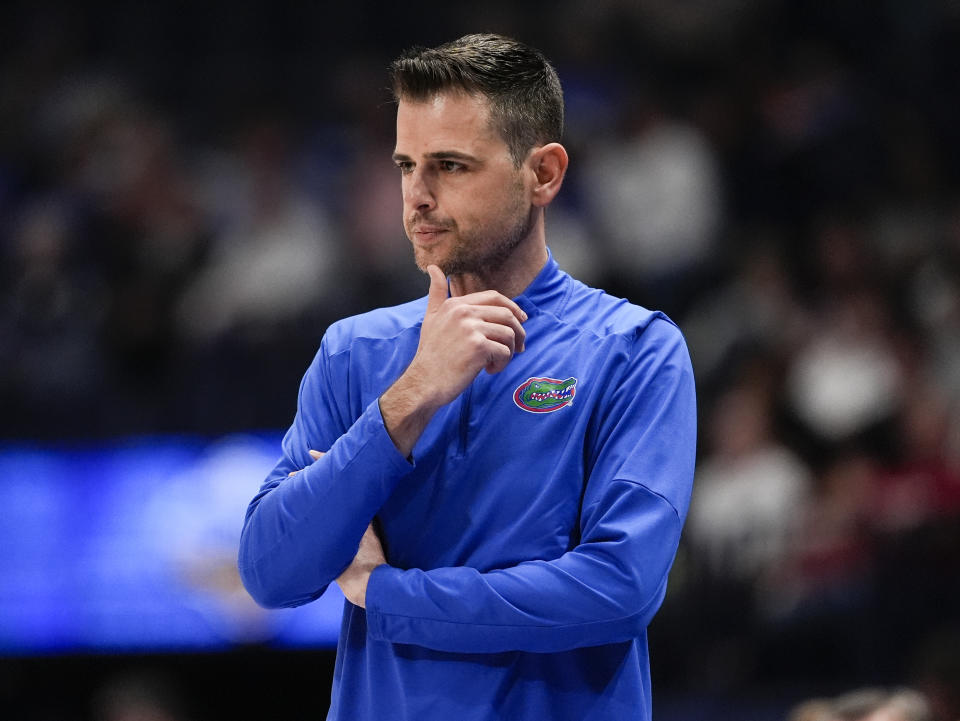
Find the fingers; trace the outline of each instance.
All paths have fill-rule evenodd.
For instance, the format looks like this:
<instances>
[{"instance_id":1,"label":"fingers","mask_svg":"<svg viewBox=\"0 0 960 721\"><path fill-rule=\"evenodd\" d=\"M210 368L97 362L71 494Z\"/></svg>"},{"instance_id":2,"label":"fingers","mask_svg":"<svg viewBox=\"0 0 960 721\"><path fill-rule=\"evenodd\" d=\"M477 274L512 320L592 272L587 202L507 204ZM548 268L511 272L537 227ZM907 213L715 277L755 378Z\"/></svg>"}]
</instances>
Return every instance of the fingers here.
<instances>
[{"instance_id":1,"label":"fingers","mask_svg":"<svg viewBox=\"0 0 960 721\"><path fill-rule=\"evenodd\" d=\"M509 347L503 344L491 341L488 346L488 351L484 368L489 374L495 374L505 369L512 358L513 354Z\"/></svg>"},{"instance_id":2,"label":"fingers","mask_svg":"<svg viewBox=\"0 0 960 721\"><path fill-rule=\"evenodd\" d=\"M465 322L484 337L502 344L507 347L510 355L524 351L526 331L514 314L509 309L498 306L471 306L460 307L457 311L465 317Z\"/></svg>"},{"instance_id":3,"label":"fingers","mask_svg":"<svg viewBox=\"0 0 960 721\"><path fill-rule=\"evenodd\" d=\"M387 563L381 543L371 524L366 530L359 544L358 550L350 564L336 580L343 594L348 601L360 607L365 607L366 591L371 573L377 566Z\"/></svg>"},{"instance_id":4,"label":"fingers","mask_svg":"<svg viewBox=\"0 0 960 721\"><path fill-rule=\"evenodd\" d=\"M479 323L476 330L482 338L482 351L492 358L504 356L509 360L515 353L522 351L523 338L522 331L519 335L511 326L487 322Z\"/></svg>"},{"instance_id":5,"label":"fingers","mask_svg":"<svg viewBox=\"0 0 960 721\"><path fill-rule=\"evenodd\" d=\"M494 290L490 290L463 296L462 297L463 301L476 305L500 306L509 310L516 318L521 323L526 322L527 318L527 314L523 310L515 301Z\"/></svg>"},{"instance_id":6,"label":"fingers","mask_svg":"<svg viewBox=\"0 0 960 721\"><path fill-rule=\"evenodd\" d=\"M428 298L427 313L436 311L439 307L448 297L448 289L446 277L438 266L430 264L427 268L427 272L430 278L430 285L428 293Z\"/></svg>"},{"instance_id":7,"label":"fingers","mask_svg":"<svg viewBox=\"0 0 960 721\"><path fill-rule=\"evenodd\" d=\"M311 457L315 460L317 460L325 454L319 451L313 450L311 448L308 452ZM301 469L288 472L288 476L292 476L298 473Z\"/></svg>"},{"instance_id":8,"label":"fingers","mask_svg":"<svg viewBox=\"0 0 960 721\"><path fill-rule=\"evenodd\" d=\"M523 324L528 316L517 303L497 291L488 290L450 298L447 280L439 266L431 265L427 267L430 285L417 353L404 377L410 389L430 406L435 408L450 402L484 369L493 374L504 369L514 354L525 350L526 334Z\"/></svg>"},{"instance_id":9,"label":"fingers","mask_svg":"<svg viewBox=\"0 0 960 721\"><path fill-rule=\"evenodd\" d=\"M471 327L478 327L483 332L489 325L494 324L502 326L509 331L509 336L502 333L496 333L497 338L511 338L508 344L511 351L522 352L525 347L525 340L526 332L521 322L511 308L499 304L495 305L484 305L465 302L468 297L451 299L450 315Z\"/></svg>"},{"instance_id":10,"label":"fingers","mask_svg":"<svg viewBox=\"0 0 960 721\"><path fill-rule=\"evenodd\" d=\"M498 306L479 306L478 316L488 324L499 325L501 329L509 329L509 337L502 331L495 336L487 336L499 340L503 338L509 338L509 343L505 340L500 341L509 346L512 352L522 352L525 348L525 340L526 332L520 320L510 309Z\"/></svg>"},{"instance_id":11,"label":"fingers","mask_svg":"<svg viewBox=\"0 0 960 721\"><path fill-rule=\"evenodd\" d=\"M502 307L506 309L521 323L527 321L527 315L515 301L494 290L487 290L462 296L457 299L460 303L479 306ZM431 264L427 268L427 272L430 278L430 286L428 292L428 301L427 312L435 311L449 298L447 279L439 267Z\"/></svg>"}]
</instances>

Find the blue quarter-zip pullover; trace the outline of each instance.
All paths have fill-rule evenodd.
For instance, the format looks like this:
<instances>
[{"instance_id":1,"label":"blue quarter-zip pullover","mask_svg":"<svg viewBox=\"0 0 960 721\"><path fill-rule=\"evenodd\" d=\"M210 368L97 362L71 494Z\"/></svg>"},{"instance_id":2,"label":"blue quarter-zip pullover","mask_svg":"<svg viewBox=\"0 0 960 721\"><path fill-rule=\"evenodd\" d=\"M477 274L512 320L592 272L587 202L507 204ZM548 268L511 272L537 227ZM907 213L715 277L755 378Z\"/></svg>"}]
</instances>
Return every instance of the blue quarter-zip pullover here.
<instances>
[{"instance_id":1,"label":"blue quarter-zip pullover","mask_svg":"<svg viewBox=\"0 0 960 721\"><path fill-rule=\"evenodd\" d=\"M365 610L345 602L328 720L387 720L650 720L651 698L646 628L661 603L688 506L694 468L696 422L694 382L686 347L677 327L665 317L586 286L560 270L552 257L517 302L527 314L526 349L495 376L482 371L458 399L437 411L408 459L401 456L385 430L377 399L400 376L415 354L427 298L342 320L329 328L301 385L296 417L281 446L284 453L247 510L238 563L246 587L257 601L268 607L295 606L316 599L352 560L364 530L375 516L389 565L377 567L369 579ZM310 448L327 452L312 463Z\"/></svg>"}]
</instances>

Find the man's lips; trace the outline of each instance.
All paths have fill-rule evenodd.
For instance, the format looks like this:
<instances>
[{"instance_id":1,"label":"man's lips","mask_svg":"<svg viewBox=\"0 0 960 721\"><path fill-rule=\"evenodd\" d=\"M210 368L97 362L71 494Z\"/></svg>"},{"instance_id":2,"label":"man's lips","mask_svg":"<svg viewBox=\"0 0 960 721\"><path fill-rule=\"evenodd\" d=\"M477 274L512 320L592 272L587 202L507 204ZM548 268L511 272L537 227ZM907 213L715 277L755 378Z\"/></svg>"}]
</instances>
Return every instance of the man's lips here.
<instances>
[{"instance_id":1,"label":"man's lips","mask_svg":"<svg viewBox=\"0 0 960 721\"><path fill-rule=\"evenodd\" d=\"M446 228L437 226L415 226L413 229L413 235L417 240L429 242L436 239L443 233L447 232L450 228Z\"/></svg>"}]
</instances>

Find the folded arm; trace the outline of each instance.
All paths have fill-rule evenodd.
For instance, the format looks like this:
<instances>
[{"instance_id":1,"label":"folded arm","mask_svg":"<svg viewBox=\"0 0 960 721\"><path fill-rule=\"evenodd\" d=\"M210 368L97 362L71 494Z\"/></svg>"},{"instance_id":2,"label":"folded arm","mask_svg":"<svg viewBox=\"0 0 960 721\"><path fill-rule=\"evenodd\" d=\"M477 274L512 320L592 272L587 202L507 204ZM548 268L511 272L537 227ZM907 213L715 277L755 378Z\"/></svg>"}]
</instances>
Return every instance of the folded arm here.
<instances>
[{"instance_id":1,"label":"folded arm","mask_svg":"<svg viewBox=\"0 0 960 721\"><path fill-rule=\"evenodd\" d=\"M649 623L664 596L667 576L680 534L681 520L671 505L642 486L625 482L610 484L608 497L589 511L592 536L556 560L524 562L514 567L485 573L466 567L403 571L386 565L373 570L366 593L367 623L371 637L398 643L415 644L442 651L476 653L511 651L552 652L623 641L637 637Z\"/></svg>"},{"instance_id":2,"label":"folded arm","mask_svg":"<svg viewBox=\"0 0 960 721\"><path fill-rule=\"evenodd\" d=\"M318 598L352 561L367 527L398 482L414 468L397 450L384 427L378 403L374 400L348 428L343 429L340 411L332 395L325 351L323 347L302 381L297 417L283 441L283 455L247 509L241 536L238 565L242 581L252 597L264 607L294 607ZM311 448L326 451L316 462L309 454ZM339 430L342 435L330 437Z\"/></svg>"}]
</instances>

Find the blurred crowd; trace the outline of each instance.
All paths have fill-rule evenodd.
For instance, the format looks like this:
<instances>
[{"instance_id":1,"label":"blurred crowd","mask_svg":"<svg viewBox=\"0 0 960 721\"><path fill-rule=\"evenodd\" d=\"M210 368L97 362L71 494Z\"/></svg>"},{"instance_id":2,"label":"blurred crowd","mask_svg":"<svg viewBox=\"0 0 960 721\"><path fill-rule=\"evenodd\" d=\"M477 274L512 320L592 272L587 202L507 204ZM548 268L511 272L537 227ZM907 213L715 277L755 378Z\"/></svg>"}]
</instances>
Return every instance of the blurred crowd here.
<instances>
[{"instance_id":1,"label":"blurred crowd","mask_svg":"<svg viewBox=\"0 0 960 721\"><path fill-rule=\"evenodd\" d=\"M928 721L932 719L930 705L922 694L907 688L888 690L880 688L864 688L844 693L835 698L817 698L802 702L792 709L787 721Z\"/></svg>"},{"instance_id":2,"label":"blurred crowd","mask_svg":"<svg viewBox=\"0 0 960 721\"><path fill-rule=\"evenodd\" d=\"M694 500L666 606L653 626L654 670L665 687L737 688L753 682L912 683L928 697L934 721L960 718L960 103L960 5L952 0L877 3L756 0L483 3L481 7L390 6L365 0L336 7L245 4L8 3L0 30L0 438L30 440L91 439L128 434L282 428L292 420L298 382L328 324L339 317L420 296L427 284L413 265L400 220L399 181L390 159L394 130L384 68L408 44L435 44L469 31L490 29L518 36L552 57L565 85L571 169L564 190L548 214L548 241L562 266L583 280L672 315L688 338L698 380L702 434Z\"/></svg>"}]
</instances>

